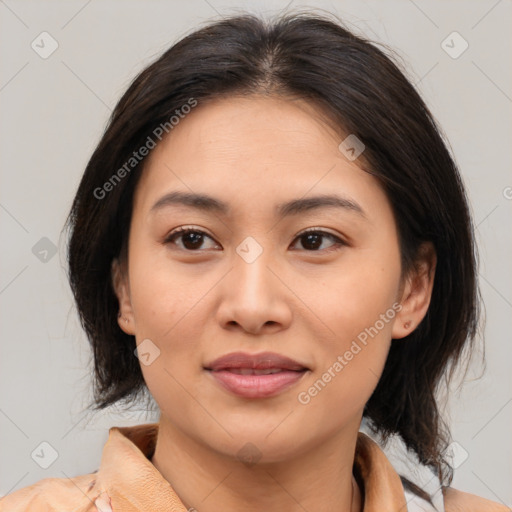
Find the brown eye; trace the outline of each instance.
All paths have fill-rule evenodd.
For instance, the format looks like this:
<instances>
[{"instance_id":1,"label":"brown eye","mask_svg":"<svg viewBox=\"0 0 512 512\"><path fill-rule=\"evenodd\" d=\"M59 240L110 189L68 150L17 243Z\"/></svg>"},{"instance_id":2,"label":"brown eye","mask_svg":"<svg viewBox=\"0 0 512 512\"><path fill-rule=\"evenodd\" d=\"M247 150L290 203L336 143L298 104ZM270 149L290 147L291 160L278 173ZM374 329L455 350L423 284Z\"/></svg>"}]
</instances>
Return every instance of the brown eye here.
<instances>
[{"instance_id":1,"label":"brown eye","mask_svg":"<svg viewBox=\"0 0 512 512\"><path fill-rule=\"evenodd\" d=\"M183 250L191 252L197 252L202 249L209 249L219 247L214 242L213 247L204 247L206 241L214 241L210 236L203 231L193 228L178 228L167 236L164 242L166 244L172 244ZM295 240L300 241L301 248L309 252L331 251L347 244L338 237L330 233L316 229L311 229L297 236ZM332 241L331 246L325 247L325 239Z\"/></svg>"},{"instance_id":2,"label":"brown eye","mask_svg":"<svg viewBox=\"0 0 512 512\"><path fill-rule=\"evenodd\" d=\"M332 234L327 232L315 229L313 229L304 232L297 237L296 240L300 240L302 248L308 251L318 251L323 250L328 251L333 250L342 246L346 245L344 241ZM334 242L331 246L326 248L322 247L324 239L328 239Z\"/></svg>"},{"instance_id":3,"label":"brown eye","mask_svg":"<svg viewBox=\"0 0 512 512\"><path fill-rule=\"evenodd\" d=\"M199 249L204 248L203 245L206 239L213 240L212 238L203 231L191 228L179 228L166 237L164 244L173 244L178 246L178 248L190 251L195 251ZM176 244L176 240L181 240L181 245Z\"/></svg>"}]
</instances>

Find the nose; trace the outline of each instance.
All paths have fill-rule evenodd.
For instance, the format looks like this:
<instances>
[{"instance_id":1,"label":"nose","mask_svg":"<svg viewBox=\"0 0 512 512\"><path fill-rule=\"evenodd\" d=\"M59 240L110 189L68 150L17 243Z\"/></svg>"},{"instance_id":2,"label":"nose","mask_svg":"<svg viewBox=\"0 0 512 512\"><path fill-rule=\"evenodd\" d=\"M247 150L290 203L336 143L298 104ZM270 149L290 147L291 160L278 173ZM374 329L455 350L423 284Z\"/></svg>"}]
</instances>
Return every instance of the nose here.
<instances>
[{"instance_id":1,"label":"nose","mask_svg":"<svg viewBox=\"0 0 512 512\"><path fill-rule=\"evenodd\" d=\"M292 319L291 300L293 294L286 285L285 280L274 267L271 260L265 251L255 261L249 262L235 254L233 267L222 281L219 291L221 295L220 303L217 313L218 320L222 328L229 330L242 330L253 335L270 334L289 327Z\"/></svg>"}]
</instances>

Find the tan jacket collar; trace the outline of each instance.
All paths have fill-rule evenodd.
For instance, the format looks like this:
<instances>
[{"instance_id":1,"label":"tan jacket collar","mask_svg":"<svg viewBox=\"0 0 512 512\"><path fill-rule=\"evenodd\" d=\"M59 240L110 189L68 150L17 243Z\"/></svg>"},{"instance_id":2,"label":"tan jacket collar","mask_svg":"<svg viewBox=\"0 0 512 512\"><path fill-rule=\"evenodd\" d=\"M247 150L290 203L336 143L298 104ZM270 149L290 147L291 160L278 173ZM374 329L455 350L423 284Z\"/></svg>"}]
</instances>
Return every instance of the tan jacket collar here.
<instances>
[{"instance_id":1,"label":"tan jacket collar","mask_svg":"<svg viewBox=\"0 0 512 512\"><path fill-rule=\"evenodd\" d=\"M111 427L109 433L109 438L104 448L100 468L97 474L96 486L107 494L110 499L112 509L116 512L135 512L141 510L156 512L186 512L187 510L170 485L150 461L154 451L158 432L158 423L129 427ZM403 488L400 478L378 445L366 435L360 432L357 441L354 465L354 474L360 485L364 498L364 512L407 512L407 507Z\"/></svg>"}]
</instances>

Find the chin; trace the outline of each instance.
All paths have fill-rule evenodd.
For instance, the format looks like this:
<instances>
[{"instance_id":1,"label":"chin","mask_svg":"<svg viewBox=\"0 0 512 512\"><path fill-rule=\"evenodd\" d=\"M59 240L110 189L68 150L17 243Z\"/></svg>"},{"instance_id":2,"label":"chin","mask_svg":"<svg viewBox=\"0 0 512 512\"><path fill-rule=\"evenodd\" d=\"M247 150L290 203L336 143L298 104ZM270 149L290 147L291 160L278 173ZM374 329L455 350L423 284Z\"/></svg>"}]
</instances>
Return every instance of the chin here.
<instances>
[{"instance_id":1,"label":"chin","mask_svg":"<svg viewBox=\"0 0 512 512\"><path fill-rule=\"evenodd\" d=\"M292 431L289 426L278 433L275 425L271 428L259 428L255 425L251 429L245 424L238 429L233 424L226 428L233 437L227 439L224 435L222 439L203 439L212 449L228 457L234 457L250 466L256 463L276 463L291 459L307 449L306 445L312 440L305 435L302 441Z\"/></svg>"}]
</instances>

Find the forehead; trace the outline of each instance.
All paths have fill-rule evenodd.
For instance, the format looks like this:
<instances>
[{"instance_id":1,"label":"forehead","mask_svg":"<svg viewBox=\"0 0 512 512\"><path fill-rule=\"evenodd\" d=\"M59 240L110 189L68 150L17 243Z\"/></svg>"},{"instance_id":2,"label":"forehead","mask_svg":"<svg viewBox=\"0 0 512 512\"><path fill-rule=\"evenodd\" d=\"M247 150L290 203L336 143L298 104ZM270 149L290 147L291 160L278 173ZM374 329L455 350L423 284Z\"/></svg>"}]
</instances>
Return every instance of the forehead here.
<instances>
[{"instance_id":1,"label":"forehead","mask_svg":"<svg viewBox=\"0 0 512 512\"><path fill-rule=\"evenodd\" d=\"M318 151L325 153L327 146L332 150L337 148L340 140L340 134L335 132L331 125L327 126L325 117L319 107L302 99L290 99L254 95L247 97L237 97L217 99L204 104L200 103L174 127L167 138L151 155L150 160L167 148L173 152L186 153L187 160L191 158L190 152L194 152L193 156L199 159L214 156L218 159L240 159L242 167L248 166L251 157L258 157L259 161L273 160L277 157L285 157L291 160L292 154L307 156L311 154L312 145L318 145Z\"/></svg>"},{"instance_id":2,"label":"forehead","mask_svg":"<svg viewBox=\"0 0 512 512\"><path fill-rule=\"evenodd\" d=\"M161 196L176 189L193 193L208 194L222 199L227 203L237 203L240 207L252 205L254 212L270 201L282 203L284 199L339 192L349 199L355 196L367 196L368 208L372 209L377 199L387 201L375 178L362 170L356 161L349 161L338 148L345 135L325 122L325 116L315 105L301 100L289 100L281 98L253 96L224 98L198 106L180 121L147 158L144 171L136 191L135 205L149 211Z\"/></svg>"}]
</instances>

